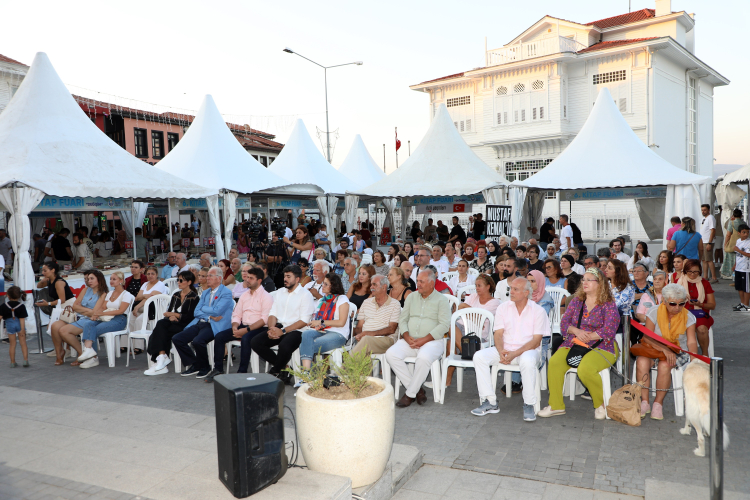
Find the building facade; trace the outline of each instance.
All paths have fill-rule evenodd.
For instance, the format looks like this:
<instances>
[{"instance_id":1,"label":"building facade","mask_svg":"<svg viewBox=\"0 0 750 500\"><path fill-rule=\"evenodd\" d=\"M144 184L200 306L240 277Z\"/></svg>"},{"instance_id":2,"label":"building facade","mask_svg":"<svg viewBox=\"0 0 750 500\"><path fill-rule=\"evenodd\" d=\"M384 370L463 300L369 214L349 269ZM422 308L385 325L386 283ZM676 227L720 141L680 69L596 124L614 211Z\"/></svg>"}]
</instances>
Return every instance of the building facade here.
<instances>
[{"instance_id":1,"label":"building facade","mask_svg":"<svg viewBox=\"0 0 750 500\"><path fill-rule=\"evenodd\" d=\"M19 87L29 69L29 67L20 62L0 54L0 114L2 112Z\"/></svg>"},{"instance_id":2,"label":"building facade","mask_svg":"<svg viewBox=\"0 0 750 500\"><path fill-rule=\"evenodd\" d=\"M445 104L458 130L476 154L510 181L527 178L547 165L571 142L586 120L601 88L608 88L623 116L638 137L656 153L677 167L702 175L711 176L713 172L713 95L715 87L727 85L728 80L695 56L695 18L686 12L672 12L670 0L656 0L655 9L646 9L584 24L546 16L501 48L485 51L485 67L424 82L410 88L429 94L431 118L440 104ZM569 212L587 238L607 238L627 232L636 238L646 238L633 200L610 200L604 213L599 203L581 201L561 204L556 192L548 192L543 213L545 217Z\"/></svg>"}]
</instances>

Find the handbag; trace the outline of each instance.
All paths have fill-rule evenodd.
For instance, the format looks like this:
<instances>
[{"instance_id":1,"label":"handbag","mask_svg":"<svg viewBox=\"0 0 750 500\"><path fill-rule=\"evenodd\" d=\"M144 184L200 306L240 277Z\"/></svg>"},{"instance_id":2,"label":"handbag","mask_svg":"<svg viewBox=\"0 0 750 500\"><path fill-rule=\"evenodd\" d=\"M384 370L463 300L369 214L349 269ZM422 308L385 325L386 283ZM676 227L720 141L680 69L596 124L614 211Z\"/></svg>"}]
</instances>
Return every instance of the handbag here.
<instances>
[{"instance_id":1,"label":"handbag","mask_svg":"<svg viewBox=\"0 0 750 500\"><path fill-rule=\"evenodd\" d=\"M701 308L697 309L689 309L688 312L690 312L696 319L708 317L708 313Z\"/></svg>"},{"instance_id":2,"label":"handbag","mask_svg":"<svg viewBox=\"0 0 750 500\"><path fill-rule=\"evenodd\" d=\"M481 349L481 340L475 333L471 332L461 338L461 359L466 360L472 360L475 353Z\"/></svg>"},{"instance_id":3,"label":"handbag","mask_svg":"<svg viewBox=\"0 0 750 500\"><path fill-rule=\"evenodd\" d=\"M73 312L72 306L75 302L76 298L72 298L65 301L62 305L62 311L58 319L68 324L73 323L77 321L77 313Z\"/></svg>"},{"instance_id":4,"label":"handbag","mask_svg":"<svg viewBox=\"0 0 750 500\"><path fill-rule=\"evenodd\" d=\"M641 343L640 342L631 346L630 351L631 354L638 357L638 356L647 358L652 359L658 359L664 361L667 359L664 353L650 345Z\"/></svg>"},{"instance_id":5,"label":"handbag","mask_svg":"<svg viewBox=\"0 0 750 500\"><path fill-rule=\"evenodd\" d=\"M608 416L613 420L632 426L641 426L640 408L641 396L641 386L637 384L628 384L618 389L611 395L606 408Z\"/></svg>"},{"instance_id":6,"label":"handbag","mask_svg":"<svg viewBox=\"0 0 750 500\"><path fill-rule=\"evenodd\" d=\"M112 320L115 316L116 315L110 314L109 315L106 313L115 313L119 312L119 309L107 309L100 315L99 316L99 321L108 322Z\"/></svg>"},{"instance_id":7,"label":"handbag","mask_svg":"<svg viewBox=\"0 0 750 500\"><path fill-rule=\"evenodd\" d=\"M594 345L590 347L575 338L573 344L568 353L566 359L567 362L570 367L577 368L580 364L583 357L599 345L602 341L602 339L598 340ZM583 313L583 306L582 304L576 328L580 328L581 321Z\"/></svg>"}]
</instances>

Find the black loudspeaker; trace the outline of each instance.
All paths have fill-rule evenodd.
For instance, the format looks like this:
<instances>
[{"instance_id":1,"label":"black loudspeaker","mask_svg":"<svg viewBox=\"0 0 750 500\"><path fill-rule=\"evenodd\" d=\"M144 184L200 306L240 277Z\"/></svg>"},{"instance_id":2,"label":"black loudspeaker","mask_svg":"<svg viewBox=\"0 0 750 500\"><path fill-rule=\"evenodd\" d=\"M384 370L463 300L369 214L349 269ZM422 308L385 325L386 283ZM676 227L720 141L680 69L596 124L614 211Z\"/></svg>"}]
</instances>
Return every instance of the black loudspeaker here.
<instances>
[{"instance_id":1,"label":"black loudspeaker","mask_svg":"<svg viewBox=\"0 0 750 500\"><path fill-rule=\"evenodd\" d=\"M214 382L219 478L235 497L242 498L249 496L278 481L286 472L288 465L284 442L284 421L283 408L284 385L279 379L267 374L229 374L217 376Z\"/></svg>"}]
</instances>

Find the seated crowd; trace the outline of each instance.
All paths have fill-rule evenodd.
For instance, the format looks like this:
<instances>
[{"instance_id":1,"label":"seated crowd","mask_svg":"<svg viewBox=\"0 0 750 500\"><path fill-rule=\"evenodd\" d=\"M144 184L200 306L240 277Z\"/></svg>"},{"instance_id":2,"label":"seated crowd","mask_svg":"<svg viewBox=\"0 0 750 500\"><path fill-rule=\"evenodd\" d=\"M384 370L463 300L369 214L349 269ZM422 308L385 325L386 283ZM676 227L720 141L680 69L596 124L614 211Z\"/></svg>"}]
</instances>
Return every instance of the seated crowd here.
<instances>
[{"instance_id":1,"label":"seated crowd","mask_svg":"<svg viewBox=\"0 0 750 500\"><path fill-rule=\"evenodd\" d=\"M236 251L213 266L209 254L201 255L199 266L189 267L184 253L170 253L161 271L133 259L129 279L115 271L107 282L99 270L85 270L86 285L76 298L54 262L43 264L40 288L46 288L49 299L37 304L46 309L63 303L65 313L75 313L78 320L70 322L62 318L50 326L58 366L64 364L68 345L79 354L72 365L87 368L98 365L98 338L105 333L125 331L130 313L129 331L138 331L150 324L152 333L144 347L152 364L145 375L164 375L174 356L179 357L182 377L194 376L210 383L231 361L233 344L240 348L239 373L247 373L254 354L269 366L268 372L289 384L292 376L285 370L297 353L301 370L310 369L314 356L350 345L353 351L383 356L406 391L396 406L423 405L427 399L424 386L433 364L447 353L443 338L450 333L453 312L469 308L486 310L493 317L493 332L487 323L480 335L486 346L473 356L481 405L470 412L478 416L500 412L491 374L493 367L513 371L511 392L522 393L524 421L565 414L563 387L572 348L586 346L576 372L592 402L596 420L606 416L600 371L610 368L620 355L615 336L623 331L622 316L631 316L668 341L694 353L708 353L715 297L700 260L667 250L651 259L646 242L638 242L632 255L626 254L622 237L611 241L609 247L589 256L566 215L560 215L561 234L557 235L550 219L542 227L539 240L501 237L496 242L467 236L454 217L454 229L444 242L441 229L429 223L424 234L416 224L411 231L419 242L425 234L434 244L393 243L386 253L373 249L357 230L330 241L324 225L298 226L294 232L274 234L263 257L249 251L244 265ZM646 337L633 346L638 381L648 387L652 367L656 368L656 388L667 389L671 383L670 370L684 361L680 354ZM750 229L742 223L736 243L738 274L750 275ZM648 390L644 389L640 416L661 419L665 392L659 392L650 406ZM537 382L546 363L549 392L548 405L536 414ZM168 310L159 319L145 307L148 298L161 294L170 294ZM737 284L742 307L750 295L748 277ZM559 307L560 334L551 334L552 308ZM467 333L460 319L454 352L461 352L461 337ZM169 293L162 280L177 279L177 290ZM694 221L682 219L684 233L694 232ZM446 385L452 385L453 367L447 372ZM243 251L252 243L243 233ZM560 288L570 295L560 303ZM674 232L677 242L690 239Z\"/></svg>"}]
</instances>

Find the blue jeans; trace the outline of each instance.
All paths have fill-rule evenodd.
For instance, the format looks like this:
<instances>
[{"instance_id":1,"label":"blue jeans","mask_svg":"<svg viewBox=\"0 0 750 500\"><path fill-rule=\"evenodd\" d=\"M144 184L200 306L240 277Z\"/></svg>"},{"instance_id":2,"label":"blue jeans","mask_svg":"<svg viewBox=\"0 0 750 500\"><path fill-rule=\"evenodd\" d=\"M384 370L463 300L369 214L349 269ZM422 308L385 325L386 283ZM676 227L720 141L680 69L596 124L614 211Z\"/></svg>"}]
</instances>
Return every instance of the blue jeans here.
<instances>
[{"instance_id":1,"label":"blue jeans","mask_svg":"<svg viewBox=\"0 0 750 500\"><path fill-rule=\"evenodd\" d=\"M319 352L324 353L343 346L346 342L346 338L339 333L333 332L320 332L316 330L308 330L302 332L302 338L300 346L300 356L301 360L312 360L314 355Z\"/></svg>"},{"instance_id":2,"label":"blue jeans","mask_svg":"<svg viewBox=\"0 0 750 500\"><path fill-rule=\"evenodd\" d=\"M93 349L98 351L98 347L96 341L98 337L108 332L124 330L126 325L127 319L125 315L120 315L114 316L113 319L107 322L99 321L95 321L85 317L82 317L73 324L83 329L82 337L82 341L91 340Z\"/></svg>"},{"instance_id":3,"label":"blue jeans","mask_svg":"<svg viewBox=\"0 0 750 500\"><path fill-rule=\"evenodd\" d=\"M9 319L6 319L5 322L6 333L9 335L14 335L18 333L21 329L20 320L17 318L13 318Z\"/></svg>"}]
</instances>

